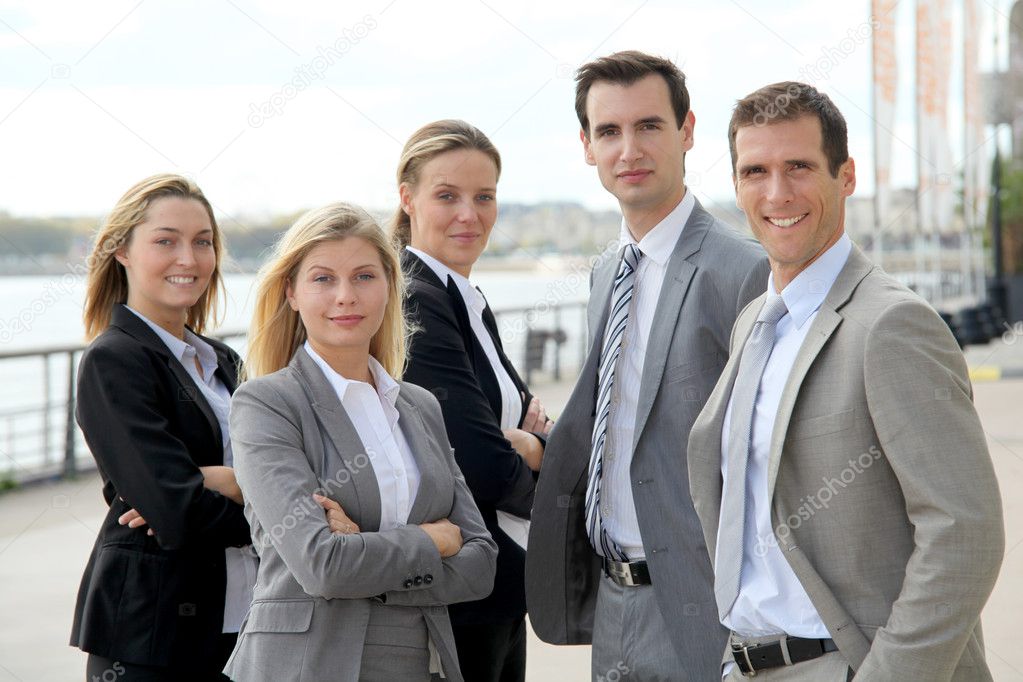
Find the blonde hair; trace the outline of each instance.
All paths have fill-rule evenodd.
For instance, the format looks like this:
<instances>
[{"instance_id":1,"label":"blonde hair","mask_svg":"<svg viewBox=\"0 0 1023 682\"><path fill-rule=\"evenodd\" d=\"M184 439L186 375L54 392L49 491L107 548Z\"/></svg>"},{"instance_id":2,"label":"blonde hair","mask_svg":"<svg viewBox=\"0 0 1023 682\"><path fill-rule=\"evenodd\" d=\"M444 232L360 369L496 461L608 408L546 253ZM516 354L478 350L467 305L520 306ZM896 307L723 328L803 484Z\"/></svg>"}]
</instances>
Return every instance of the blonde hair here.
<instances>
[{"instance_id":1,"label":"blonde hair","mask_svg":"<svg viewBox=\"0 0 1023 682\"><path fill-rule=\"evenodd\" d=\"M501 160L497 149L486 135L475 127L461 120L448 119L432 122L422 127L411 136L404 146L397 170L397 185L405 184L414 188L419 181L422 167L436 156L451 151L466 149L481 151L495 163L498 179L501 171ZM395 244L399 249L409 245L411 240L411 225L409 217L400 205L390 221L388 232Z\"/></svg>"},{"instance_id":2,"label":"blonde hair","mask_svg":"<svg viewBox=\"0 0 1023 682\"><path fill-rule=\"evenodd\" d=\"M370 341L370 353L392 377L400 378L405 365L409 331L404 318L403 305L406 290L396 250L375 220L364 210L355 205L338 202L307 212L277 241L270 260L260 269L254 313L248 337L248 351L244 371L245 378L254 378L275 372L286 366L307 335L298 312L292 309L287 300L287 286L293 281L304 258L319 244L354 237L363 239L376 248L385 272L389 290L382 323Z\"/></svg>"},{"instance_id":3,"label":"blonde hair","mask_svg":"<svg viewBox=\"0 0 1023 682\"><path fill-rule=\"evenodd\" d=\"M208 213L212 229L212 241L215 253L215 265L208 287L189 310L185 324L198 334L202 333L211 317L215 326L219 320L219 296L222 288L221 265L223 250L222 236L210 204L199 187L187 178L172 174L159 174L148 177L133 186L120 198L96 236L92 251L85 261L88 271L83 317L87 342L91 341L109 326L114 305L126 303L128 295L128 284L126 270L115 258L117 251L130 244L135 227L145 221L149 207L157 200L167 197L175 197L198 201Z\"/></svg>"}]
</instances>

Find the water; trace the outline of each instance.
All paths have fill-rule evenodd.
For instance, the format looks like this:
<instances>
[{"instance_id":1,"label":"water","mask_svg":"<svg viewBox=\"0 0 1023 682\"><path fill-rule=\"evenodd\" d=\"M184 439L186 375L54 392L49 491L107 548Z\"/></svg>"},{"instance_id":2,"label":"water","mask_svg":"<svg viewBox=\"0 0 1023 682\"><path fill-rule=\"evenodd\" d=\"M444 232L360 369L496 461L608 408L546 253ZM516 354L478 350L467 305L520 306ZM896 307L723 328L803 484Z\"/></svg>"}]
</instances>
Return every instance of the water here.
<instances>
[{"instance_id":1,"label":"water","mask_svg":"<svg viewBox=\"0 0 1023 682\"><path fill-rule=\"evenodd\" d=\"M59 353L48 359L37 357L0 361L0 472L9 471L19 478L33 467L59 462L63 454L69 370L67 356ZM45 348L83 344L84 327L81 319L86 278L70 272L63 275L0 277L0 352L35 351ZM479 271L472 279L484 291L493 310L524 308L526 312L513 315L498 315L498 325L508 355L521 370L527 328L554 329L554 306L585 300L588 293L587 271L543 268L536 271ZM220 327L212 333L234 333L246 331L253 310L255 274L232 274L225 276L226 304ZM569 372L579 365L585 324L582 311L571 308L563 313L557 325L567 336L562 355L562 367ZM244 349L242 340L231 340L241 353ZM549 370L552 366L550 359L544 367ZM50 389L47 407L47 383Z\"/></svg>"}]
</instances>

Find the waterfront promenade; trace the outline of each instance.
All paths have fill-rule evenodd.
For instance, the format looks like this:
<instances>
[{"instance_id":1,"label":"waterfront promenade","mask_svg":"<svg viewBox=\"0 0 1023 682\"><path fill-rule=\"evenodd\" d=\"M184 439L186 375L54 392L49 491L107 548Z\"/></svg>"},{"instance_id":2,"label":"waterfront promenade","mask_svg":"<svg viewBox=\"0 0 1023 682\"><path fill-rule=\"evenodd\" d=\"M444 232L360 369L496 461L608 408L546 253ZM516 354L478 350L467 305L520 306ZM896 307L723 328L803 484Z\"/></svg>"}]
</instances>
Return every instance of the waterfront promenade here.
<instances>
[{"instance_id":1,"label":"waterfront promenade","mask_svg":"<svg viewBox=\"0 0 1023 682\"><path fill-rule=\"evenodd\" d=\"M85 655L67 645L73 607L79 579L105 510L97 474L91 473L69 482L37 485L0 495L0 682L58 682L83 680ZM967 350L967 359L976 371L975 395L1000 483L1006 522L1006 554L999 580L983 616L988 661L998 682L1023 682L1023 660L1019 656L1019 639L1023 626L1023 497L1018 493L1023 487L1023 379L986 380L997 375L1016 376L1023 371L1023 334ZM552 647L541 643L530 633L527 681L532 682L582 682L589 679L589 647ZM556 416L572 388L568 382L535 384L534 388Z\"/></svg>"}]
</instances>

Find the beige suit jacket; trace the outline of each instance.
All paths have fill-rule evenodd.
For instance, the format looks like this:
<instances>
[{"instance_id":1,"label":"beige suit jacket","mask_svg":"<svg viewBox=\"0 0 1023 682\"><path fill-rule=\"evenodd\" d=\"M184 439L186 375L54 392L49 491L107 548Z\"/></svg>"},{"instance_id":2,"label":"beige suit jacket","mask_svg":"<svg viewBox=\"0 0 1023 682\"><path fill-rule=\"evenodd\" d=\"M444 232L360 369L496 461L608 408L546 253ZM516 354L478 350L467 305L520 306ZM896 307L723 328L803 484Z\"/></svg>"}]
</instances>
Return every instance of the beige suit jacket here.
<instances>
[{"instance_id":1,"label":"beige suit jacket","mask_svg":"<svg viewBox=\"0 0 1023 682\"><path fill-rule=\"evenodd\" d=\"M981 425L973 405L966 363L948 328L928 304L870 263L855 246L812 324L784 388L771 440L768 472L775 540L808 594L840 650L856 673L856 680L989 680L978 618L994 584L1005 546L999 491ZM730 360L691 433L688 450L691 491L711 557L715 557L722 489L720 465L722 424L743 347L766 296L759 297L741 313L732 332Z\"/></svg>"}]
</instances>

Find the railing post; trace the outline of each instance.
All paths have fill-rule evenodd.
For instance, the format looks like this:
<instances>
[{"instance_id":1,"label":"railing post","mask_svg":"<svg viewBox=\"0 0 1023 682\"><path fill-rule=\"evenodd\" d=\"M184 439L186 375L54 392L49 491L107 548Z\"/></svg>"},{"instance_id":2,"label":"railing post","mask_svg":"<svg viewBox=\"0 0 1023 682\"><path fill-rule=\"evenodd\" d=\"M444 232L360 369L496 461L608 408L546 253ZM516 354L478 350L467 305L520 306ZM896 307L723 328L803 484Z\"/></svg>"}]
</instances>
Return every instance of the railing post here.
<instances>
[{"instance_id":1,"label":"railing post","mask_svg":"<svg viewBox=\"0 0 1023 682\"><path fill-rule=\"evenodd\" d=\"M50 354L44 354L42 358L44 366L43 378L44 384L43 425L43 462L44 466L48 466L51 458L51 407L52 403L51 398L51 381Z\"/></svg>"},{"instance_id":2,"label":"railing post","mask_svg":"<svg viewBox=\"0 0 1023 682\"><path fill-rule=\"evenodd\" d=\"M77 471L76 461L75 424L75 408L76 394L75 385L76 381L75 362L75 351L71 350L67 353L68 358L67 399L64 457L64 465L63 474L64 478L75 478Z\"/></svg>"},{"instance_id":3,"label":"railing post","mask_svg":"<svg viewBox=\"0 0 1023 682\"><path fill-rule=\"evenodd\" d=\"M555 381L560 381L561 377L560 367L561 365L561 344L558 339L557 333L561 331L561 304L554 305L554 327L555 335L554 368L553 372Z\"/></svg>"}]
</instances>

